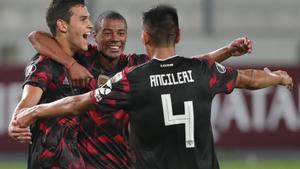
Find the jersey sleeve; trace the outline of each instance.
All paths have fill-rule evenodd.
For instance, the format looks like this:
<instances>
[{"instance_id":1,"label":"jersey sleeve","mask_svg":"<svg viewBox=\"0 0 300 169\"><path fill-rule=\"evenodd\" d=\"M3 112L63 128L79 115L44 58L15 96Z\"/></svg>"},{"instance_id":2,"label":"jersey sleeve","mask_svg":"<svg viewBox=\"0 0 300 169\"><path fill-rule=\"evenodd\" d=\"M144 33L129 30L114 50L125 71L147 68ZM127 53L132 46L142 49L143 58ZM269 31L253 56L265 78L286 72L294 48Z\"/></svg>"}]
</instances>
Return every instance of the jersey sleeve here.
<instances>
[{"instance_id":1,"label":"jersey sleeve","mask_svg":"<svg viewBox=\"0 0 300 169\"><path fill-rule=\"evenodd\" d=\"M25 81L23 84L23 88L26 84L31 85L36 87L40 87L44 92L52 79L52 75L53 73L51 70L51 64L49 59L45 57L40 55L36 55L32 60L27 66L25 70Z\"/></svg>"},{"instance_id":2,"label":"jersey sleeve","mask_svg":"<svg viewBox=\"0 0 300 169\"><path fill-rule=\"evenodd\" d=\"M211 93L212 96L219 93L224 93L228 94L232 92L235 86L235 82L237 77L237 70L234 69L230 67L226 67L222 65L219 63L209 60L208 59L209 79L209 86Z\"/></svg>"},{"instance_id":3,"label":"jersey sleeve","mask_svg":"<svg viewBox=\"0 0 300 169\"><path fill-rule=\"evenodd\" d=\"M90 91L90 96L96 105L98 109L104 112L109 112L116 111L120 109L128 109L129 106L130 108L130 87L129 82L126 75L126 70L122 70L124 71L118 73L110 79L102 86L91 92Z\"/></svg>"}]
</instances>

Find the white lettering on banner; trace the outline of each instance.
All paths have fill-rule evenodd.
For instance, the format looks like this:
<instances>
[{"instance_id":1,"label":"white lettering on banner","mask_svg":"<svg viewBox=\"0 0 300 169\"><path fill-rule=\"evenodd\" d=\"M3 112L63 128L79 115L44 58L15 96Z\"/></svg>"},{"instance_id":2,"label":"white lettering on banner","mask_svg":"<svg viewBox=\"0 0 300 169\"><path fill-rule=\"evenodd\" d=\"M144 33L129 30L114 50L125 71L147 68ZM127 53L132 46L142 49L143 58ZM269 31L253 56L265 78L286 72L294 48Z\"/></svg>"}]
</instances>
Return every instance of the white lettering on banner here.
<instances>
[{"instance_id":1,"label":"white lettering on banner","mask_svg":"<svg viewBox=\"0 0 300 169\"><path fill-rule=\"evenodd\" d=\"M13 113L16 106L21 98L22 92L22 84L20 83L9 83L11 84L7 86L7 99L9 104L7 104L7 111L9 112L5 113L8 115L8 119L10 120L10 118ZM7 122L9 122L8 120ZM8 126L8 123L7 124Z\"/></svg>"},{"instance_id":2,"label":"white lettering on banner","mask_svg":"<svg viewBox=\"0 0 300 169\"><path fill-rule=\"evenodd\" d=\"M216 95L213 100L212 102L211 111L212 112L211 116L212 130L214 131L213 134L215 140L219 140L220 135L218 131L219 131L218 129L219 125L218 127L217 122L218 115L220 111L221 105L221 97L220 99L219 95Z\"/></svg>"},{"instance_id":3,"label":"white lettering on banner","mask_svg":"<svg viewBox=\"0 0 300 169\"><path fill-rule=\"evenodd\" d=\"M219 110L221 111L219 115L218 116L217 124L219 124L221 130L228 130L230 126L231 121L234 120L238 127L242 132L245 132L250 131L251 126L250 123L250 119L249 115L250 115L249 111L248 111L246 102L241 92L233 92L224 99L224 103L222 104L227 105L221 109Z\"/></svg>"},{"instance_id":4,"label":"white lettering on banner","mask_svg":"<svg viewBox=\"0 0 300 169\"><path fill-rule=\"evenodd\" d=\"M7 133L7 128L10 121L11 116L17 104L20 99L22 92L22 87L21 89L22 84L20 83L11 83L8 85L4 85L0 83L0 135Z\"/></svg>"},{"instance_id":5,"label":"white lettering on banner","mask_svg":"<svg viewBox=\"0 0 300 169\"><path fill-rule=\"evenodd\" d=\"M279 127L279 123L282 122L287 129L292 132L296 132L300 131L300 113L297 109L296 103L293 96L291 92L284 87L280 86L273 88L269 88L263 89L256 91L252 91L246 92L242 90L237 89L233 91L230 95L226 95L223 99L218 95L216 95L213 101L212 106L212 114L211 118L214 132L215 141L217 141L221 138L222 134L230 130L230 127L233 121L234 121L238 130L245 133L250 131L261 132L270 131L276 133ZM251 100L247 106L246 96L250 96ZM268 95L274 93L272 99L266 100ZM298 101L300 98L300 85L298 85ZM267 105L271 105L268 111ZM251 114L249 109L249 108L251 108ZM300 104L300 100L298 103Z\"/></svg>"},{"instance_id":6,"label":"white lettering on banner","mask_svg":"<svg viewBox=\"0 0 300 169\"><path fill-rule=\"evenodd\" d=\"M267 88L263 90L251 91L246 91L247 94L250 94L252 99L251 100L252 102L251 106L252 110L252 125L254 130L258 132L262 132L264 130L266 117L267 103L267 94L271 91L269 90L271 89Z\"/></svg>"},{"instance_id":7,"label":"white lettering on banner","mask_svg":"<svg viewBox=\"0 0 300 169\"><path fill-rule=\"evenodd\" d=\"M299 126L299 125L296 107L294 102L293 97L289 91L284 87L277 87L276 90L275 94L273 98L273 101L271 105L269 116L266 121L267 126L269 130L274 131L278 129L279 124L280 120L284 121L287 128L292 131L297 131Z\"/></svg>"}]
</instances>

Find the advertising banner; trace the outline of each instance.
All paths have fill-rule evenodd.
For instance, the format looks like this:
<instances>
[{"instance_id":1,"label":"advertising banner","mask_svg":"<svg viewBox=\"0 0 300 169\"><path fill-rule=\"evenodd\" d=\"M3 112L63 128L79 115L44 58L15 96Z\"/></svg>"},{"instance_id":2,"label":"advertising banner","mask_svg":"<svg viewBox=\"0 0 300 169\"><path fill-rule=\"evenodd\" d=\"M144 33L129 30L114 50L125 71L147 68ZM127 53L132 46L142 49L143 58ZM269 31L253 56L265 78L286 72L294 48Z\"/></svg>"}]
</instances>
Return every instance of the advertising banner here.
<instances>
[{"instance_id":1,"label":"advertising banner","mask_svg":"<svg viewBox=\"0 0 300 169\"><path fill-rule=\"evenodd\" d=\"M213 101L211 121L212 120L215 142L219 147L228 148L300 148L300 71L300 67L281 67L280 69L285 70L293 77L294 87L292 92L282 86L268 88L255 91L250 91L235 89L230 95L216 95ZM22 89L22 83L24 79L24 67L2 67L0 69L0 152L14 152L26 150L27 145L18 143L11 139L7 134L7 127L14 109L21 97ZM275 70L279 68L274 67L270 70Z\"/></svg>"}]
</instances>

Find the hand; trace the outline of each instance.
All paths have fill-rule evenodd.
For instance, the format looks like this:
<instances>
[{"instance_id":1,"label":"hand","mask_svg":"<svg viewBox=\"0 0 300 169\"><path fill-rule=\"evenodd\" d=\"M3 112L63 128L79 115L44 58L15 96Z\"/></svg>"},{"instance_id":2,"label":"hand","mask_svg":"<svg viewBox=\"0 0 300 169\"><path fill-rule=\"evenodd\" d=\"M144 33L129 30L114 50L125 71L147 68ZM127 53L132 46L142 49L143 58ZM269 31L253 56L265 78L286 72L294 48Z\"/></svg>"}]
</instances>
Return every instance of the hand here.
<instances>
[{"instance_id":1,"label":"hand","mask_svg":"<svg viewBox=\"0 0 300 169\"><path fill-rule=\"evenodd\" d=\"M22 128L19 126L18 126L16 121L14 120L9 124L8 129L8 135L15 140L20 143L30 143L31 145L31 135L32 135L29 128L30 127Z\"/></svg>"},{"instance_id":2,"label":"hand","mask_svg":"<svg viewBox=\"0 0 300 169\"><path fill-rule=\"evenodd\" d=\"M264 68L264 72L265 70L266 72L271 74L273 76L278 76L282 78L281 85L285 86L291 91L293 87L293 81L291 77L290 77L286 71L279 70L275 71L271 71L267 68Z\"/></svg>"},{"instance_id":3,"label":"hand","mask_svg":"<svg viewBox=\"0 0 300 169\"><path fill-rule=\"evenodd\" d=\"M231 42L228 46L228 51L231 56L240 56L245 54L248 53L250 54L251 53L253 49L252 48L252 44L251 40L250 40L246 37L241 37L243 38L238 38Z\"/></svg>"},{"instance_id":4,"label":"hand","mask_svg":"<svg viewBox=\"0 0 300 169\"><path fill-rule=\"evenodd\" d=\"M79 87L88 88L89 84L89 82L93 77L93 76L86 68L79 64L79 63L76 62L73 64L68 68L70 80L71 80L71 85L74 87Z\"/></svg>"},{"instance_id":5,"label":"hand","mask_svg":"<svg viewBox=\"0 0 300 169\"><path fill-rule=\"evenodd\" d=\"M34 106L30 108L25 108L20 111L16 116L16 124L19 126L24 128L27 127L36 121L35 114L36 114L37 106Z\"/></svg>"}]
</instances>

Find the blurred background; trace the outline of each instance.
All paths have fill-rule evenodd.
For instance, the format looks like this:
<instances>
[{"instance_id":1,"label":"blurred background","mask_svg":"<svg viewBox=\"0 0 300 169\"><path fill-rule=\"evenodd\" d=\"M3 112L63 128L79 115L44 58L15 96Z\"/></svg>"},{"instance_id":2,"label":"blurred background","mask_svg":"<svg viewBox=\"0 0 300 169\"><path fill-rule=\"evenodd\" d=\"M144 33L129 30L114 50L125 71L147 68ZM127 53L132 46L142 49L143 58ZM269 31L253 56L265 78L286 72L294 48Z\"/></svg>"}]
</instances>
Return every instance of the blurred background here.
<instances>
[{"instance_id":1,"label":"blurred background","mask_svg":"<svg viewBox=\"0 0 300 169\"><path fill-rule=\"evenodd\" d=\"M212 112L212 120L216 145L221 168L226 169L242 168L247 169L287 169L300 169L300 85L299 81L300 69L300 0L294 0L184 0L111 0L107 1L101 0L87 0L87 5L94 21L101 12L108 10L115 10L121 13L128 21L128 39L127 46L125 51L129 53L145 53L144 49L140 41L141 23L142 12L155 5L162 3L170 4L178 9L179 21L182 33L182 39L178 47L178 55L190 56L211 51L227 44L236 38L247 35L252 41L254 50L252 54L228 60L224 64L239 68L262 68L267 66L273 69L285 69L294 79L294 88L292 93L282 87L270 88L253 92L245 92L237 89L231 94L225 97L221 95L215 97ZM24 79L24 68L35 52L27 40L27 35L34 30L48 31L45 20L45 12L51 0L0 0L0 55L0 168L26 168L26 145L16 143L7 136L7 128L11 114L20 98L21 92L21 84Z\"/></svg>"}]
</instances>

